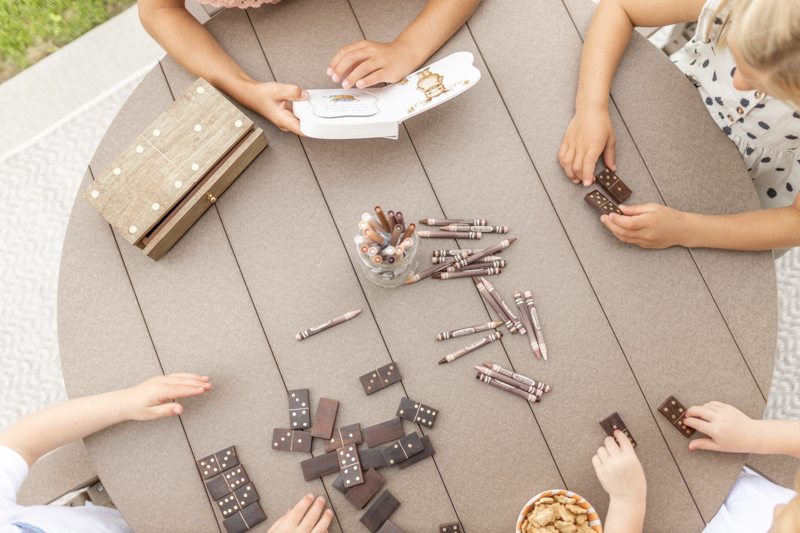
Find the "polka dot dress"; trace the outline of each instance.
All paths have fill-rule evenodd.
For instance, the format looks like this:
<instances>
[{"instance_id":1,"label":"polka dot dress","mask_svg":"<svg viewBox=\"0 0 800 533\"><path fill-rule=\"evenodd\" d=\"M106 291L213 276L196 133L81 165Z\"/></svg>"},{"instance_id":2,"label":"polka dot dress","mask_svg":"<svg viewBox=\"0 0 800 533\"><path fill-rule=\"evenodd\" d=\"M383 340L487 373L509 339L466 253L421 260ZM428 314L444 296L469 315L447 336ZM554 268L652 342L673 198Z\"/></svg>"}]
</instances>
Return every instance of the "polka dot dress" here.
<instances>
[{"instance_id":1,"label":"polka dot dress","mask_svg":"<svg viewBox=\"0 0 800 533\"><path fill-rule=\"evenodd\" d=\"M733 2L728 3L719 14L715 13L723 0L709 0L705 5L699 18L695 37L680 50L672 55L671 60L695 83L712 118L737 146L744 160L763 207L768 208L783 207L793 203L800 187L800 116L787 105L758 91L737 91L732 84L736 66L728 47L718 47L719 33L731 22L727 19Z\"/></svg>"}]
</instances>

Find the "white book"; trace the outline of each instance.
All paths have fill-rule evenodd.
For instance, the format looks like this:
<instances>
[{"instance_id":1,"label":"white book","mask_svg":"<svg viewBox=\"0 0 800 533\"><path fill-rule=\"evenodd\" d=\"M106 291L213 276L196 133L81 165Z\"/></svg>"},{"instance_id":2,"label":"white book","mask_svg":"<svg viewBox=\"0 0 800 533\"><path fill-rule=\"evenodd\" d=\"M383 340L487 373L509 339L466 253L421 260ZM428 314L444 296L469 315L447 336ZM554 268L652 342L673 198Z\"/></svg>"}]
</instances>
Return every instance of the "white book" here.
<instances>
[{"instance_id":1,"label":"white book","mask_svg":"<svg viewBox=\"0 0 800 533\"><path fill-rule=\"evenodd\" d=\"M443 103L462 93L474 85L480 78L480 71L473 66L473 55L468 52L458 52L422 68L398 82L381 88L309 90L310 99L293 102L293 114L300 120L301 132L308 137L324 139L351 139L383 137L397 140L400 123L407 119Z\"/></svg>"}]
</instances>

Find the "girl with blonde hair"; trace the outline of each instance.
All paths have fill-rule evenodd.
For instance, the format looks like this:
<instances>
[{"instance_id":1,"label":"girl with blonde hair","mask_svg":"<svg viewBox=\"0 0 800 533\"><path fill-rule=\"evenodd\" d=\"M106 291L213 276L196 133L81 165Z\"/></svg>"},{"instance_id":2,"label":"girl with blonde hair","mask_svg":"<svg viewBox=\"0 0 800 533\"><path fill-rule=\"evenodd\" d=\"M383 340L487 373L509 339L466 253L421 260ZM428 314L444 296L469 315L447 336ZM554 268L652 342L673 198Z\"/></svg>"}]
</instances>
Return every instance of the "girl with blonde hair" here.
<instances>
[{"instance_id":1,"label":"girl with blonde hair","mask_svg":"<svg viewBox=\"0 0 800 533\"><path fill-rule=\"evenodd\" d=\"M598 157L602 154L606 166L615 171L615 138L608 111L611 82L634 28L638 26L653 27L692 21L698 21L695 37L671 58L695 85L712 118L739 149L764 209L751 212L720 216L685 213L657 204L620 206L624 215L605 215L600 219L620 240L649 248L666 248L674 245L745 250L764 250L800 246L800 202L796 199L800 181L800 0L673 0L669 2L654 0L601 0L594 15L583 50L575 114L566 132L559 153L559 160L569 179L588 188L594 180L593 171Z\"/></svg>"}]
</instances>

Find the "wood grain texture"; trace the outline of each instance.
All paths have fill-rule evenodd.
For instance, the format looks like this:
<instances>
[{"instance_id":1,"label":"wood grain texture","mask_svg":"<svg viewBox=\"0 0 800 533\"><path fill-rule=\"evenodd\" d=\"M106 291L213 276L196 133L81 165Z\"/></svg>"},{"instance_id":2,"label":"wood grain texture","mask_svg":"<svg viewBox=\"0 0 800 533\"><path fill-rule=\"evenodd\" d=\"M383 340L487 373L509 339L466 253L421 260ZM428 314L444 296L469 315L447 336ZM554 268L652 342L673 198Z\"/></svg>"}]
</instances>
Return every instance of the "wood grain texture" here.
<instances>
[{"instance_id":1,"label":"wood grain texture","mask_svg":"<svg viewBox=\"0 0 800 533\"><path fill-rule=\"evenodd\" d=\"M363 509L373 496L382 488L385 483L384 479L375 469L369 469L364 475L364 483L360 485L350 488L346 488L344 493L347 501L357 509Z\"/></svg>"},{"instance_id":2,"label":"wood grain texture","mask_svg":"<svg viewBox=\"0 0 800 533\"><path fill-rule=\"evenodd\" d=\"M323 398L321 398L318 403L312 428L311 435L313 437L330 440L333 432L339 405L339 401Z\"/></svg>"},{"instance_id":3,"label":"wood grain texture","mask_svg":"<svg viewBox=\"0 0 800 533\"><path fill-rule=\"evenodd\" d=\"M363 525L373 533L377 532L401 504L387 489L377 497L367 510L360 520Z\"/></svg>"},{"instance_id":4,"label":"wood grain texture","mask_svg":"<svg viewBox=\"0 0 800 533\"><path fill-rule=\"evenodd\" d=\"M331 438L323 442L324 451L327 453L338 449L349 444L359 444L363 442L363 439L360 424L356 423L351 425L335 429L332 433Z\"/></svg>"},{"instance_id":5,"label":"wood grain texture","mask_svg":"<svg viewBox=\"0 0 800 533\"><path fill-rule=\"evenodd\" d=\"M426 435L420 439L424 448L424 449L399 464L399 468L402 470L414 465L423 460L434 455L435 454L435 450L431 442L430 436Z\"/></svg>"},{"instance_id":6,"label":"wood grain texture","mask_svg":"<svg viewBox=\"0 0 800 533\"><path fill-rule=\"evenodd\" d=\"M378 533L403 533L403 531L389 520L388 519L378 531Z\"/></svg>"},{"instance_id":7,"label":"wood grain texture","mask_svg":"<svg viewBox=\"0 0 800 533\"><path fill-rule=\"evenodd\" d=\"M332 474L340 470L339 466L338 453L334 451L319 456L304 460L300 464L303 474L305 480L308 481Z\"/></svg>"},{"instance_id":8,"label":"wood grain texture","mask_svg":"<svg viewBox=\"0 0 800 533\"><path fill-rule=\"evenodd\" d=\"M392 441L394 441L406 435L400 418L394 418L387 421L368 427L363 430L364 443L370 448Z\"/></svg>"}]
</instances>

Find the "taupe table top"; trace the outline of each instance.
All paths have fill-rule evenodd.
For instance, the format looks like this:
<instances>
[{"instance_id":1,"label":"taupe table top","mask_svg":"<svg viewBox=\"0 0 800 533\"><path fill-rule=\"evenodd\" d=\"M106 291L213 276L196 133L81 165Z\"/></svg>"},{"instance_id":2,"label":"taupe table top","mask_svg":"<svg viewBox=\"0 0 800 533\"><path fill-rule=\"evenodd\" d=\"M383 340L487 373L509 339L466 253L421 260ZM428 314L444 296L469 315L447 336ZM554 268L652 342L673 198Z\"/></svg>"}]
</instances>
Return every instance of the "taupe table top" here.
<instances>
[{"instance_id":1,"label":"taupe table top","mask_svg":"<svg viewBox=\"0 0 800 533\"><path fill-rule=\"evenodd\" d=\"M380 471L402 504L391 520L408 532L433 531L437 524L459 519L467 532L509 532L522 505L542 489L567 488L587 497L604 516L608 501L589 462L604 437L597 421L618 410L639 443L638 452L649 481L647 531L699 531L716 513L746 457L688 451L687 441L654 411L672 393L688 406L714 399L734 404L751 416L762 417L772 376L777 330L776 284L772 254L676 249L650 251L617 242L583 201L584 190L564 178L556 153L572 113L582 39L594 6L584 0L487 0L433 59L461 50L473 52L484 79L464 95L407 122L398 140L330 141L300 139L247 112L268 135L270 145L161 262L153 262L119 236L78 197L65 239L59 287L59 336L65 382L72 397L130 386L161 372L191 371L209 375L215 387L203 397L185 400L185 415L155 423L123 423L85 440L100 477L129 523L139 531L216 531L219 527L194 461L233 443L257 488L270 524L307 492L327 493L337 518L330 531L362 531L358 513L330 485L334 477L304 483L299 464L304 455L270 451L272 429L287 426L287 389L309 388L313 406L321 396L341 401L338 423L368 426L392 418L403 394L442 410L430 434L437 455L409 469ZM696 90L664 55L636 34L614 83L611 113L618 139L617 165L639 204L652 201L695 212L726 213L758 208L758 200L734 146L709 118ZM488 313L470 280L427 281L393 290L381 289L362 278L351 240L359 215L376 204L403 211L410 220L434 216L482 217L511 227L519 241L503 254L511 265L492 282L508 298L517 289L534 291L551 356L547 363L535 359L524 337L510 336L448 366L435 361L467 341L435 342L434 333L488 320ZM206 24L222 45L256 79L295 82L306 88L329 87L326 64L340 47L361 39L391 41L421 10L425 0L386 2L379 0L294 0L246 11L227 10ZM195 80L168 57L149 73L115 119L89 166L83 187ZM487 359L551 384L554 390L535 406L476 382L472 365ZM366 397L357 377L393 360L401 367L403 383ZM352 309L365 310L357 319L301 343L293 339L296 332ZM424 261L435 247L457 247L454 241L426 240L420 248Z\"/></svg>"}]
</instances>

